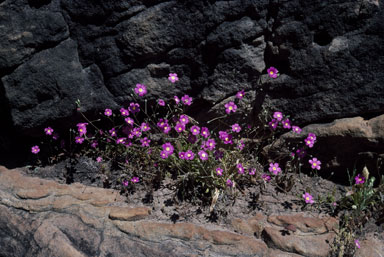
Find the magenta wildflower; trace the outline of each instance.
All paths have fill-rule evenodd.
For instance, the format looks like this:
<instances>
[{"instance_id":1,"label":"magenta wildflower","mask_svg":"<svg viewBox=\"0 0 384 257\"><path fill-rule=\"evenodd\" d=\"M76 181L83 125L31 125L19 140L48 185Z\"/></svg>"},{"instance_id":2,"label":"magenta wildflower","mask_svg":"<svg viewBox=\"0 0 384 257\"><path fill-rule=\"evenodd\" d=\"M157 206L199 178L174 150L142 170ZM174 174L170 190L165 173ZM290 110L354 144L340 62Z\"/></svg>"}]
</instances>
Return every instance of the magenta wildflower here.
<instances>
[{"instance_id":1,"label":"magenta wildflower","mask_svg":"<svg viewBox=\"0 0 384 257\"><path fill-rule=\"evenodd\" d=\"M105 114L107 116L111 116L112 114L112 110L110 109L105 109L104 115Z\"/></svg>"},{"instance_id":2,"label":"magenta wildflower","mask_svg":"<svg viewBox=\"0 0 384 257\"><path fill-rule=\"evenodd\" d=\"M222 176L223 174L223 169L219 167L217 168L216 169L216 173L218 176Z\"/></svg>"},{"instance_id":3,"label":"magenta wildflower","mask_svg":"<svg viewBox=\"0 0 384 257\"><path fill-rule=\"evenodd\" d=\"M191 150L187 150L189 151L185 152L184 159L189 160L193 160L195 155Z\"/></svg>"},{"instance_id":4,"label":"magenta wildflower","mask_svg":"<svg viewBox=\"0 0 384 257\"><path fill-rule=\"evenodd\" d=\"M226 113L229 114L231 113L229 112L235 112L237 109L237 107L235 103L231 101L232 102L230 102L226 104L225 103Z\"/></svg>"},{"instance_id":5,"label":"magenta wildflower","mask_svg":"<svg viewBox=\"0 0 384 257\"><path fill-rule=\"evenodd\" d=\"M178 154L180 159L184 159L185 157L185 152L179 152Z\"/></svg>"},{"instance_id":6,"label":"magenta wildflower","mask_svg":"<svg viewBox=\"0 0 384 257\"><path fill-rule=\"evenodd\" d=\"M242 91L237 92L236 96L238 99L242 99L244 96L244 90L240 90Z\"/></svg>"},{"instance_id":7,"label":"magenta wildflower","mask_svg":"<svg viewBox=\"0 0 384 257\"><path fill-rule=\"evenodd\" d=\"M162 147L165 152L169 155L171 155L173 153L174 149L174 148L171 143L168 142L164 144L163 143Z\"/></svg>"},{"instance_id":8,"label":"magenta wildflower","mask_svg":"<svg viewBox=\"0 0 384 257\"><path fill-rule=\"evenodd\" d=\"M185 130L185 125L181 123L177 122L174 128L176 131L177 132L179 133Z\"/></svg>"},{"instance_id":9,"label":"magenta wildflower","mask_svg":"<svg viewBox=\"0 0 384 257\"><path fill-rule=\"evenodd\" d=\"M109 130L109 132L111 135L112 136L116 136L116 132L115 128L111 128L113 129Z\"/></svg>"},{"instance_id":10,"label":"magenta wildflower","mask_svg":"<svg viewBox=\"0 0 384 257\"><path fill-rule=\"evenodd\" d=\"M205 151L201 150L198 152L198 156L199 155L201 160L205 161L208 160L208 155Z\"/></svg>"},{"instance_id":11,"label":"magenta wildflower","mask_svg":"<svg viewBox=\"0 0 384 257\"><path fill-rule=\"evenodd\" d=\"M121 115L124 116L128 116L129 115L129 111L127 109L123 108L121 108L120 111Z\"/></svg>"},{"instance_id":12,"label":"magenta wildflower","mask_svg":"<svg viewBox=\"0 0 384 257\"><path fill-rule=\"evenodd\" d=\"M358 239L357 239L355 240L354 241L354 242L357 248L360 249L361 246Z\"/></svg>"},{"instance_id":13,"label":"magenta wildflower","mask_svg":"<svg viewBox=\"0 0 384 257\"><path fill-rule=\"evenodd\" d=\"M152 141L150 140L146 137L142 138L144 139L140 139L140 140L142 147L149 147L149 143Z\"/></svg>"},{"instance_id":14,"label":"magenta wildflower","mask_svg":"<svg viewBox=\"0 0 384 257\"><path fill-rule=\"evenodd\" d=\"M238 144L238 146L239 150L243 150L243 149L245 146L244 142L241 140L240 140Z\"/></svg>"},{"instance_id":15,"label":"magenta wildflower","mask_svg":"<svg viewBox=\"0 0 384 257\"><path fill-rule=\"evenodd\" d=\"M232 131L238 133L241 131L241 128L238 123L234 124L232 126Z\"/></svg>"},{"instance_id":16,"label":"magenta wildflower","mask_svg":"<svg viewBox=\"0 0 384 257\"><path fill-rule=\"evenodd\" d=\"M306 193L302 195L305 200L306 204L307 203L313 204L314 203L313 196L306 192Z\"/></svg>"},{"instance_id":17,"label":"magenta wildflower","mask_svg":"<svg viewBox=\"0 0 384 257\"><path fill-rule=\"evenodd\" d=\"M86 125L89 123L79 123L77 124L79 135L82 136L86 134L87 130Z\"/></svg>"},{"instance_id":18,"label":"magenta wildflower","mask_svg":"<svg viewBox=\"0 0 384 257\"><path fill-rule=\"evenodd\" d=\"M214 139L208 139L205 144L205 147L210 150L213 151L211 150L215 149L216 143Z\"/></svg>"},{"instance_id":19,"label":"magenta wildflower","mask_svg":"<svg viewBox=\"0 0 384 257\"><path fill-rule=\"evenodd\" d=\"M126 123L133 126L134 124L134 120L132 118L128 117L126 118L125 119Z\"/></svg>"},{"instance_id":20,"label":"magenta wildflower","mask_svg":"<svg viewBox=\"0 0 384 257\"><path fill-rule=\"evenodd\" d=\"M365 177L361 176L361 174L358 174L355 178L355 183L358 184L364 184L365 182Z\"/></svg>"},{"instance_id":21,"label":"magenta wildflower","mask_svg":"<svg viewBox=\"0 0 384 257\"><path fill-rule=\"evenodd\" d=\"M96 148L98 145L98 144L95 140L91 145L92 148Z\"/></svg>"},{"instance_id":22,"label":"magenta wildflower","mask_svg":"<svg viewBox=\"0 0 384 257\"><path fill-rule=\"evenodd\" d=\"M310 148L312 148L314 144L314 141L309 138L306 138L305 140L305 144Z\"/></svg>"},{"instance_id":23,"label":"magenta wildflower","mask_svg":"<svg viewBox=\"0 0 384 257\"><path fill-rule=\"evenodd\" d=\"M249 168L249 175L255 175L256 171L256 168Z\"/></svg>"},{"instance_id":24,"label":"magenta wildflower","mask_svg":"<svg viewBox=\"0 0 384 257\"><path fill-rule=\"evenodd\" d=\"M278 121L281 121L283 117L281 112L274 112L273 117L274 118Z\"/></svg>"},{"instance_id":25,"label":"magenta wildflower","mask_svg":"<svg viewBox=\"0 0 384 257\"><path fill-rule=\"evenodd\" d=\"M181 102L182 101L184 105L186 105L190 106L192 102L192 97L188 96L189 95L185 95L181 98Z\"/></svg>"},{"instance_id":26,"label":"magenta wildflower","mask_svg":"<svg viewBox=\"0 0 384 257\"><path fill-rule=\"evenodd\" d=\"M189 119L187 115L180 115L180 120L179 118L180 123L185 125L189 123Z\"/></svg>"},{"instance_id":27,"label":"magenta wildflower","mask_svg":"<svg viewBox=\"0 0 384 257\"><path fill-rule=\"evenodd\" d=\"M165 151L164 150L160 152L160 157L163 159L165 159L169 157L169 154Z\"/></svg>"},{"instance_id":28,"label":"magenta wildflower","mask_svg":"<svg viewBox=\"0 0 384 257\"><path fill-rule=\"evenodd\" d=\"M278 123L276 119L273 119L268 123L270 128L273 130L275 130L277 127Z\"/></svg>"},{"instance_id":29,"label":"magenta wildflower","mask_svg":"<svg viewBox=\"0 0 384 257\"><path fill-rule=\"evenodd\" d=\"M163 129L163 133L168 134L171 129L171 127L167 124L163 126L165 127L161 128Z\"/></svg>"},{"instance_id":30,"label":"magenta wildflower","mask_svg":"<svg viewBox=\"0 0 384 257\"><path fill-rule=\"evenodd\" d=\"M240 174L244 174L244 168L242 164L240 163L238 163L236 167L237 167L239 175Z\"/></svg>"},{"instance_id":31,"label":"magenta wildflower","mask_svg":"<svg viewBox=\"0 0 384 257\"><path fill-rule=\"evenodd\" d=\"M102 160L102 156L101 158L100 156L96 158L96 160L99 164Z\"/></svg>"},{"instance_id":32,"label":"magenta wildflower","mask_svg":"<svg viewBox=\"0 0 384 257\"><path fill-rule=\"evenodd\" d=\"M31 149L31 152L35 154L38 154L36 153L40 152L39 146L35 145L37 146L33 146Z\"/></svg>"},{"instance_id":33,"label":"magenta wildflower","mask_svg":"<svg viewBox=\"0 0 384 257\"><path fill-rule=\"evenodd\" d=\"M292 131L298 134L300 134L302 130L300 127L296 126L292 126Z\"/></svg>"},{"instance_id":34,"label":"magenta wildflower","mask_svg":"<svg viewBox=\"0 0 384 257\"><path fill-rule=\"evenodd\" d=\"M312 160L309 160L310 165L311 163L311 168L314 169L320 170L321 166L320 168L321 163L318 159L317 161L317 158L313 158Z\"/></svg>"},{"instance_id":35,"label":"magenta wildflower","mask_svg":"<svg viewBox=\"0 0 384 257\"><path fill-rule=\"evenodd\" d=\"M200 132L201 134L201 136L205 137L203 138L208 138L210 135L209 129L206 127L202 127Z\"/></svg>"},{"instance_id":36,"label":"magenta wildflower","mask_svg":"<svg viewBox=\"0 0 384 257\"><path fill-rule=\"evenodd\" d=\"M180 103L180 101L179 97L175 96L174 97L175 103L178 104Z\"/></svg>"},{"instance_id":37,"label":"magenta wildflower","mask_svg":"<svg viewBox=\"0 0 384 257\"><path fill-rule=\"evenodd\" d=\"M291 124L289 119L287 119L282 122L283 126L283 128L290 129L291 128Z\"/></svg>"},{"instance_id":38,"label":"magenta wildflower","mask_svg":"<svg viewBox=\"0 0 384 257\"><path fill-rule=\"evenodd\" d=\"M161 118L157 124L157 125L159 128L163 128L164 126L168 124L168 120L164 119Z\"/></svg>"},{"instance_id":39,"label":"magenta wildflower","mask_svg":"<svg viewBox=\"0 0 384 257\"><path fill-rule=\"evenodd\" d=\"M76 143L81 144L83 143L84 139L83 137L76 137L75 140Z\"/></svg>"},{"instance_id":40,"label":"magenta wildflower","mask_svg":"<svg viewBox=\"0 0 384 257\"><path fill-rule=\"evenodd\" d=\"M139 178L137 177L133 177L131 180L132 183L138 183L139 182Z\"/></svg>"},{"instance_id":41,"label":"magenta wildflower","mask_svg":"<svg viewBox=\"0 0 384 257\"><path fill-rule=\"evenodd\" d=\"M168 79L173 83L174 83L179 80L178 77L179 76L175 73L170 73Z\"/></svg>"},{"instance_id":42,"label":"magenta wildflower","mask_svg":"<svg viewBox=\"0 0 384 257\"><path fill-rule=\"evenodd\" d=\"M199 127L195 125L191 127L190 130L193 135L198 135L200 132L200 127Z\"/></svg>"},{"instance_id":43,"label":"magenta wildflower","mask_svg":"<svg viewBox=\"0 0 384 257\"><path fill-rule=\"evenodd\" d=\"M139 95L140 96L145 96L143 95L147 94L147 89L145 85L140 84L136 84L135 93Z\"/></svg>"},{"instance_id":44,"label":"magenta wildflower","mask_svg":"<svg viewBox=\"0 0 384 257\"><path fill-rule=\"evenodd\" d=\"M315 134L313 133L309 133L307 138L308 138L313 141L315 142L316 140L317 139Z\"/></svg>"},{"instance_id":45,"label":"magenta wildflower","mask_svg":"<svg viewBox=\"0 0 384 257\"><path fill-rule=\"evenodd\" d=\"M151 130L150 129L150 128L148 124L146 123L142 123L141 125L141 129L143 132Z\"/></svg>"},{"instance_id":46,"label":"magenta wildflower","mask_svg":"<svg viewBox=\"0 0 384 257\"><path fill-rule=\"evenodd\" d=\"M226 184L228 187L233 187L234 184L233 183L230 179L227 179Z\"/></svg>"},{"instance_id":47,"label":"magenta wildflower","mask_svg":"<svg viewBox=\"0 0 384 257\"><path fill-rule=\"evenodd\" d=\"M281 172L281 168L280 168L278 163L270 163L269 171L273 173L274 175L278 175L279 172Z\"/></svg>"},{"instance_id":48,"label":"magenta wildflower","mask_svg":"<svg viewBox=\"0 0 384 257\"><path fill-rule=\"evenodd\" d=\"M124 179L122 183L124 187L125 186L128 186L128 181Z\"/></svg>"},{"instance_id":49,"label":"magenta wildflower","mask_svg":"<svg viewBox=\"0 0 384 257\"><path fill-rule=\"evenodd\" d=\"M165 101L163 99L159 99L158 102L159 105L161 106L165 106Z\"/></svg>"},{"instance_id":50,"label":"magenta wildflower","mask_svg":"<svg viewBox=\"0 0 384 257\"><path fill-rule=\"evenodd\" d=\"M261 178L265 181L267 182L271 180L271 177L268 175L264 173L265 174L262 174Z\"/></svg>"},{"instance_id":51,"label":"magenta wildflower","mask_svg":"<svg viewBox=\"0 0 384 257\"><path fill-rule=\"evenodd\" d=\"M50 127L45 128L44 130L47 136L48 135L52 135L52 134L54 130Z\"/></svg>"},{"instance_id":52,"label":"magenta wildflower","mask_svg":"<svg viewBox=\"0 0 384 257\"><path fill-rule=\"evenodd\" d=\"M116 144L124 144L126 139L127 138L122 137L124 138L119 138L116 140Z\"/></svg>"},{"instance_id":53,"label":"magenta wildflower","mask_svg":"<svg viewBox=\"0 0 384 257\"><path fill-rule=\"evenodd\" d=\"M140 107L138 103L130 103L130 106L128 108L130 112L135 113L139 112L140 111Z\"/></svg>"},{"instance_id":54,"label":"magenta wildflower","mask_svg":"<svg viewBox=\"0 0 384 257\"><path fill-rule=\"evenodd\" d=\"M272 78L277 78L278 75L279 77L278 70L274 67L270 67L267 71L269 76Z\"/></svg>"},{"instance_id":55,"label":"magenta wildflower","mask_svg":"<svg viewBox=\"0 0 384 257\"><path fill-rule=\"evenodd\" d=\"M141 129L139 128L136 128L132 129L132 134L136 137L140 137L142 134Z\"/></svg>"}]
</instances>

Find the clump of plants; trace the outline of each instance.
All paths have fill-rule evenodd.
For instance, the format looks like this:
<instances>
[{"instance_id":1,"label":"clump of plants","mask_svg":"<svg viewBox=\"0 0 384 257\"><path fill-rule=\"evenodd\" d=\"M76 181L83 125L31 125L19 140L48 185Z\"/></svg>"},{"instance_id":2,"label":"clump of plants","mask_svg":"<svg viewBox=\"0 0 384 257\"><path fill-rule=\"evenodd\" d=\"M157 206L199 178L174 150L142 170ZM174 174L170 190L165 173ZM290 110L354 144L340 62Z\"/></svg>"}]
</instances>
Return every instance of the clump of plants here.
<instances>
[{"instance_id":1,"label":"clump of plants","mask_svg":"<svg viewBox=\"0 0 384 257\"><path fill-rule=\"evenodd\" d=\"M119 110L105 109L99 120L91 121L82 113L85 122L78 123L76 129L71 129L69 147L65 149L63 141L52 148L52 143L57 142L58 136L50 126L43 130L50 141L49 146L56 156L49 158L50 163L70 157L75 158L81 155L86 155L96 160L108 183L110 169L119 169L123 175L117 181L122 192L127 192L141 183L157 188L166 177L172 180L175 194L179 199L209 206L212 212L220 195L238 193L248 186L259 186L262 193L267 183L273 183L280 192L290 192L297 178L293 175L283 171L283 169L298 173L303 165L309 166L316 175L321 168L321 161L307 153L308 149L313 147L317 139L315 133L309 133L301 143L296 145L291 153L289 163L281 163L279 159L272 159L262 154L264 147L273 143L278 133L290 131L300 135L303 129L293 124L289 117L278 111L271 113L266 110L261 111L254 124L241 124L234 122L226 123L238 110L238 104L246 95L245 89L237 92L235 99L224 104L222 111L223 116L213 119L221 124L217 130L210 128L210 122L200 123L186 112L194 100L189 95L177 96L170 102L161 99L149 106L144 96L149 92L144 84L136 84L132 94L133 101ZM374 208L379 208L375 201L384 202L384 196L373 188L374 177L369 179L367 175L358 176L350 194L338 201L331 194L316 201L309 188L299 196L303 206L328 205L334 212L338 208L352 208L357 212L365 212ZM278 70L271 66L267 71L270 78L275 79L279 76ZM340 234L339 238L350 244L351 240L344 240L350 231L348 225ZM179 79L176 73L171 73L168 78L171 83L176 83ZM38 155L41 147L36 145L31 148L32 153ZM78 110L81 110L81 102L77 101ZM72 150L78 148L78 153L74 154Z\"/></svg>"}]
</instances>

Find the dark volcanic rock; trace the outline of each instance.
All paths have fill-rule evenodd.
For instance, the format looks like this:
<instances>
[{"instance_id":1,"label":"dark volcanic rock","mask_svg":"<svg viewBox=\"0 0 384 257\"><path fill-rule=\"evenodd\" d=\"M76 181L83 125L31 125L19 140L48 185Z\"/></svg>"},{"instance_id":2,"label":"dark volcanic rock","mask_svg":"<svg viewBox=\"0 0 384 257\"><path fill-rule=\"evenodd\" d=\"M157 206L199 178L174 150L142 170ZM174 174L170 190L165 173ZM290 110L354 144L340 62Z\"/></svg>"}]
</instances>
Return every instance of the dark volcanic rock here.
<instances>
[{"instance_id":1,"label":"dark volcanic rock","mask_svg":"<svg viewBox=\"0 0 384 257\"><path fill-rule=\"evenodd\" d=\"M384 113L384 34L384 4L382 0L362 1L356 0L298 1L257 1L253 0L235 1L157 1L135 0L131 1L29 0L1 1L0 75L2 83L0 87L1 115L5 117L5 126L10 132L15 128L29 135L29 129L49 125L59 125L58 119L70 119L76 98L82 100L85 110L96 112L107 106L115 109L132 100L130 94L137 83L145 84L149 89L148 97L151 104L160 97L170 101L173 96L188 94L194 97L194 103L188 111L197 118L205 118L207 110L233 97L239 89L244 89L256 97L249 102L254 106L253 116L257 114L263 105L290 115L298 125L326 122L345 117L378 115ZM275 66L282 75L276 79L270 79L265 73L270 66ZM167 79L167 74L175 71L181 79L173 86Z\"/></svg>"}]
</instances>

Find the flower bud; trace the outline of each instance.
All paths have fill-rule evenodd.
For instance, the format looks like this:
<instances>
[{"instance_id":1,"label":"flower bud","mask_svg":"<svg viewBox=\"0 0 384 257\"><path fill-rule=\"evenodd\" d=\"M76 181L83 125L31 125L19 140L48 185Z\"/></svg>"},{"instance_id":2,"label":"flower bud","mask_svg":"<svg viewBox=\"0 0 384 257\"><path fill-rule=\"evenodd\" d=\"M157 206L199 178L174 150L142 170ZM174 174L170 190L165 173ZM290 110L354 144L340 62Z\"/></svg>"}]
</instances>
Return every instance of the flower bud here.
<instances>
[{"instance_id":1,"label":"flower bud","mask_svg":"<svg viewBox=\"0 0 384 257\"><path fill-rule=\"evenodd\" d=\"M365 165L362 171L362 173L365 179L368 180L369 176L369 172L366 166Z\"/></svg>"}]
</instances>

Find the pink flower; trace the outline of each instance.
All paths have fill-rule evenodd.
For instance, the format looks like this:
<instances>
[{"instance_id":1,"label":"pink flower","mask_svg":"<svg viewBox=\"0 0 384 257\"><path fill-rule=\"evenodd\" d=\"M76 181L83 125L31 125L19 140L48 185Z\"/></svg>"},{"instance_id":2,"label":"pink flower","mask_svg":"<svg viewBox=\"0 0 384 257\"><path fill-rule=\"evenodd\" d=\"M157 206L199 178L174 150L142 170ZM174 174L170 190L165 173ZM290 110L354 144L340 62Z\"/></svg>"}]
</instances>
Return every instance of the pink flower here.
<instances>
[{"instance_id":1,"label":"pink flower","mask_svg":"<svg viewBox=\"0 0 384 257\"><path fill-rule=\"evenodd\" d=\"M164 133L167 134L168 134L171 129L171 128L167 123L166 126L165 124L163 128L162 128Z\"/></svg>"},{"instance_id":2,"label":"pink flower","mask_svg":"<svg viewBox=\"0 0 384 257\"><path fill-rule=\"evenodd\" d=\"M192 97L188 96L189 95L185 95L181 98L181 102L182 101L184 105L186 105L190 106L192 102Z\"/></svg>"},{"instance_id":3,"label":"pink flower","mask_svg":"<svg viewBox=\"0 0 384 257\"><path fill-rule=\"evenodd\" d=\"M240 90L242 91L237 92L236 96L238 99L242 99L244 96L244 90Z\"/></svg>"},{"instance_id":4,"label":"pink flower","mask_svg":"<svg viewBox=\"0 0 384 257\"><path fill-rule=\"evenodd\" d=\"M199 152L200 159L203 161L209 160L208 159L208 155L205 151L201 150Z\"/></svg>"},{"instance_id":5,"label":"pink flower","mask_svg":"<svg viewBox=\"0 0 384 257\"><path fill-rule=\"evenodd\" d=\"M179 80L177 74L175 73L170 73L168 79L173 83L174 83Z\"/></svg>"},{"instance_id":6,"label":"pink flower","mask_svg":"<svg viewBox=\"0 0 384 257\"><path fill-rule=\"evenodd\" d=\"M225 132L221 131L219 131L219 137L223 142L225 144L231 144L233 143L232 139L232 135L229 134Z\"/></svg>"},{"instance_id":7,"label":"pink flower","mask_svg":"<svg viewBox=\"0 0 384 257\"><path fill-rule=\"evenodd\" d=\"M190 130L193 135L198 135L200 132L200 127L199 127L195 125L191 127Z\"/></svg>"},{"instance_id":8,"label":"pink flower","mask_svg":"<svg viewBox=\"0 0 384 257\"><path fill-rule=\"evenodd\" d=\"M157 124L158 127L161 128L163 128L166 124L167 126L168 120L164 119L161 118Z\"/></svg>"},{"instance_id":9,"label":"pink flower","mask_svg":"<svg viewBox=\"0 0 384 257\"><path fill-rule=\"evenodd\" d=\"M307 203L313 204L314 203L313 196L306 192L306 193L302 195L305 200L306 204Z\"/></svg>"},{"instance_id":10,"label":"pink flower","mask_svg":"<svg viewBox=\"0 0 384 257\"><path fill-rule=\"evenodd\" d=\"M124 144L124 143L126 139L127 138L122 137L124 138L118 138L116 141L117 144Z\"/></svg>"},{"instance_id":11,"label":"pink flower","mask_svg":"<svg viewBox=\"0 0 384 257\"><path fill-rule=\"evenodd\" d=\"M249 168L249 175L255 175L256 171L256 168Z\"/></svg>"},{"instance_id":12,"label":"pink flower","mask_svg":"<svg viewBox=\"0 0 384 257\"><path fill-rule=\"evenodd\" d=\"M131 180L132 183L138 183L139 182L139 178L137 177L133 177Z\"/></svg>"},{"instance_id":13,"label":"pink flower","mask_svg":"<svg viewBox=\"0 0 384 257\"><path fill-rule=\"evenodd\" d=\"M355 240L354 241L354 242L357 248L360 249L361 246L358 239L357 239Z\"/></svg>"},{"instance_id":14,"label":"pink flower","mask_svg":"<svg viewBox=\"0 0 384 257\"><path fill-rule=\"evenodd\" d=\"M364 184L365 182L365 177L361 176L361 174L358 174L355 178L355 183L358 184Z\"/></svg>"},{"instance_id":15,"label":"pink flower","mask_svg":"<svg viewBox=\"0 0 384 257\"><path fill-rule=\"evenodd\" d=\"M278 121L281 121L283 117L281 112L274 112L273 117L274 118Z\"/></svg>"},{"instance_id":16,"label":"pink flower","mask_svg":"<svg viewBox=\"0 0 384 257\"><path fill-rule=\"evenodd\" d=\"M47 136L48 135L52 135L52 134L54 130L50 127L46 127L48 128L44 128L46 129L44 130Z\"/></svg>"},{"instance_id":17,"label":"pink flower","mask_svg":"<svg viewBox=\"0 0 384 257\"><path fill-rule=\"evenodd\" d=\"M130 112L135 113L139 112L140 111L140 107L138 103L130 103L130 106L128 108Z\"/></svg>"},{"instance_id":18,"label":"pink flower","mask_svg":"<svg viewBox=\"0 0 384 257\"><path fill-rule=\"evenodd\" d=\"M96 160L99 164L102 160L102 156L101 158L100 156L96 158Z\"/></svg>"},{"instance_id":19,"label":"pink flower","mask_svg":"<svg viewBox=\"0 0 384 257\"><path fill-rule=\"evenodd\" d=\"M242 164L240 163L238 163L236 167L237 167L239 175L240 174L244 174L244 168Z\"/></svg>"},{"instance_id":20,"label":"pink flower","mask_svg":"<svg viewBox=\"0 0 384 257\"><path fill-rule=\"evenodd\" d=\"M129 115L129 111L127 109L121 108L120 111L121 115L124 116L128 116Z\"/></svg>"},{"instance_id":21,"label":"pink flower","mask_svg":"<svg viewBox=\"0 0 384 257\"><path fill-rule=\"evenodd\" d=\"M216 169L216 173L218 176L222 176L223 174L223 169L219 167L217 168Z\"/></svg>"},{"instance_id":22,"label":"pink flower","mask_svg":"<svg viewBox=\"0 0 384 257\"><path fill-rule=\"evenodd\" d=\"M231 113L229 112L235 112L237 109L237 107L235 103L231 101L232 102L230 102L226 104L225 103L226 113L229 114Z\"/></svg>"},{"instance_id":23,"label":"pink flower","mask_svg":"<svg viewBox=\"0 0 384 257\"><path fill-rule=\"evenodd\" d=\"M317 158L313 158L312 160L309 160L310 165L311 163L311 168L314 169L320 170L321 166L320 168L321 163L318 159L317 161Z\"/></svg>"},{"instance_id":24,"label":"pink flower","mask_svg":"<svg viewBox=\"0 0 384 257\"><path fill-rule=\"evenodd\" d=\"M310 148L312 148L314 144L314 141L309 138L306 138L305 140L305 144Z\"/></svg>"},{"instance_id":25,"label":"pink flower","mask_svg":"<svg viewBox=\"0 0 384 257\"><path fill-rule=\"evenodd\" d=\"M125 119L126 123L133 126L134 124L134 120L132 118L128 117L126 118Z\"/></svg>"},{"instance_id":26,"label":"pink flower","mask_svg":"<svg viewBox=\"0 0 384 257\"><path fill-rule=\"evenodd\" d=\"M174 149L174 148L171 143L168 142L168 143L163 144L162 146L163 150L168 154L166 155L171 155L173 153Z\"/></svg>"},{"instance_id":27,"label":"pink flower","mask_svg":"<svg viewBox=\"0 0 384 257\"><path fill-rule=\"evenodd\" d=\"M232 131L238 133L241 131L241 126L240 128L239 124L235 123L237 124L233 124L232 127Z\"/></svg>"},{"instance_id":28,"label":"pink flower","mask_svg":"<svg viewBox=\"0 0 384 257\"><path fill-rule=\"evenodd\" d=\"M182 159L186 158L185 157L185 152L179 152L178 155L179 153L179 158Z\"/></svg>"},{"instance_id":29,"label":"pink flower","mask_svg":"<svg viewBox=\"0 0 384 257\"><path fill-rule=\"evenodd\" d=\"M290 119L287 119L283 121L283 127L287 129L290 129L291 128L291 124L289 120Z\"/></svg>"},{"instance_id":30,"label":"pink flower","mask_svg":"<svg viewBox=\"0 0 384 257\"><path fill-rule=\"evenodd\" d=\"M40 152L39 146L35 145L37 146L33 146L31 149L31 152L35 154L38 154L36 153Z\"/></svg>"},{"instance_id":31,"label":"pink flower","mask_svg":"<svg viewBox=\"0 0 384 257\"><path fill-rule=\"evenodd\" d=\"M76 143L81 144L83 143L84 139L83 137L76 137L75 140Z\"/></svg>"},{"instance_id":32,"label":"pink flower","mask_svg":"<svg viewBox=\"0 0 384 257\"><path fill-rule=\"evenodd\" d=\"M216 143L214 139L208 139L205 144L205 147L210 150L213 151L211 150L215 149Z\"/></svg>"},{"instance_id":33,"label":"pink flower","mask_svg":"<svg viewBox=\"0 0 384 257\"><path fill-rule=\"evenodd\" d=\"M180 123L185 125L189 123L189 119L187 115L180 115L180 120L179 118Z\"/></svg>"},{"instance_id":34,"label":"pink flower","mask_svg":"<svg viewBox=\"0 0 384 257\"><path fill-rule=\"evenodd\" d=\"M79 135L81 136L85 135L87 131L86 126L88 123L79 123L78 125L77 123Z\"/></svg>"},{"instance_id":35,"label":"pink flower","mask_svg":"<svg viewBox=\"0 0 384 257\"><path fill-rule=\"evenodd\" d=\"M158 102L159 105L161 106L165 106L165 101L163 99L159 99Z\"/></svg>"},{"instance_id":36,"label":"pink flower","mask_svg":"<svg viewBox=\"0 0 384 257\"><path fill-rule=\"evenodd\" d=\"M141 125L141 129L143 132L151 130L150 129L150 128L148 124L146 123L142 123Z\"/></svg>"},{"instance_id":37,"label":"pink flower","mask_svg":"<svg viewBox=\"0 0 384 257\"><path fill-rule=\"evenodd\" d=\"M201 136L205 137L203 138L208 138L210 135L209 129L206 127L202 127L201 130Z\"/></svg>"},{"instance_id":38,"label":"pink flower","mask_svg":"<svg viewBox=\"0 0 384 257\"><path fill-rule=\"evenodd\" d=\"M141 128L135 128L132 130L132 134L137 137L140 137L142 134L141 130L139 129Z\"/></svg>"},{"instance_id":39,"label":"pink flower","mask_svg":"<svg viewBox=\"0 0 384 257\"><path fill-rule=\"evenodd\" d=\"M300 127L296 126L292 126L292 131L298 134L300 134L302 130Z\"/></svg>"},{"instance_id":40,"label":"pink flower","mask_svg":"<svg viewBox=\"0 0 384 257\"><path fill-rule=\"evenodd\" d=\"M276 129L278 124L276 119L271 119L273 120L268 123L270 128L273 130L275 130Z\"/></svg>"},{"instance_id":41,"label":"pink flower","mask_svg":"<svg viewBox=\"0 0 384 257\"><path fill-rule=\"evenodd\" d=\"M112 136L116 136L116 132L115 128L111 128L113 129L109 130L109 132L111 135Z\"/></svg>"},{"instance_id":42,"label":"pink flower","mask_svg":"<svg viewBox=\"0 0 384 257\"><path fill-rule=\"evenodd\" d=\"M174 96L175 103L178 104L180 103L180 99L176 96Z\"/></svg>"},{"instance_id":43,"label":"pink flower","mask_svg":"<svg viewBox=\"0 0 384 257\"><path fill-rule=\"evenodd\" d=\"M308 138L313 141L315 142L316 140L317 139L315 134L313 133L309 133L307 138Z\"/></svg>"},{"instance_id":44,"label":"pink flower","mask_svg":"<svg viewBox=\"0 0 384 257\"><path fill-rule=\"evenodd\" d=\"M226 185L229 187L233 187L234 184L233 183L230 179L227 179Z\"/></svg>"},{"instance_id":45,"label":"pink flower","mask_svg":"<svg viewBox=\"0 0 384 257\"><path fill-rule=\"evenodd\" d=\"M278 163L270 163L269 171L273 173L274 175L278 175L279 172L281 172L281 168L280 168Z\"/></svg>"},{"instance_id":46,"label":"pink flower","mask_svg":"<svg viewBox=\"0 0 384 257\"><path fill-rule=\"evenodd\" d=\"M278 70L276 68L272 67L270 67L267 71L269 76L272 78L277 78L278 75L279 77Z\"/></svg>"},{"instance_id":47,"label":"pink flower","mask_svg":"<svg viewBox=\"0 0 384 257\"><path fill-rule=\"evenodd\" d=\"M145 96L143 95L147 94L147 89L145 85L140 84L136 84L135 93L139 95L140 96Z\"/></svg>"},{"instance_id":48,"label":"pink flower","mask_svg":"<svg viewBox=\"0 0 384 257\"><path fill-rule=\"evenodd\" d=\"M175 126L176 133L177 132L179 133L185 130L185 125L181 123L177 122Z\"/></svg>"},{"instance_id":49,"label":"pink flower","mask_svg":"<svg viewBox=\"0 0 384 257\"><path fill-rule=\"evenodd\" d=\"M271 180L271 177L270 176L266 174L262 174L261 178L265 181L267 182Z\"/></svg>"},{"instance_id":50,"label":"pink flower","mask_svg":"<svg viewBox=\"0 0 384 257\"><path fill-rule=\"evenodd\" d=\"M150 140L146 137L142 138L144 139L140 139L140 141L142 145L142 147L149 147L149 143L152 141Z\"/></svg>"},{"instance_id":51,"label":"pink flower","mask_svg":"<svg viewBox=\"0 0 384 257\"><path fill-rule=\"evenodd\" d=\"M112 110L110 109L105 109L104 115L105 114L107 116L111 116L112 114Z\"/></svg>"},{"instance_id":52,"label":"pink flower","mask_svg":"<svg viewBox=\"0 0 384 257\"><path fill-rule=\"evenodd\" d=\"M245 146L244 142L241 140L240 141L238 144L238 146L239 150L243 150L243 149Z\"/></svg>"},{"instance_id":53,"label":"pink flower","mask_svg":"<svg viewBox=\"0 0 384 257\"><path fill-rule=\"evenodd\" d=\"M128 186L128 182L129 181L125 180L122 182L123 186Z\"/></svg>"},{"instance_id":54,"label":"pink flower","mask_svg":"<svg viewBox=\"0 0 384 257\"><path fill-rule=\"evenodd\" d=\"M96 148L98 144L95 140L91 145L92 148Z\"/></svg>"},{"instance_id":55,"label":"pink flower","mask_svg":"<svg viewBox=\"0 0 384 257\"><path fill-rule=\"evenodd\" d=\"M185 152L184 159L189 160L193 160L195 155L194 154L191 150L187 150L189 151Z\"/></svg>"},{"instance_id":56,"label":"pink flower","mask_svg":"<svg viewBox=\"0 0 384 257\"><path fill-rule=\"evenodd\" d=\"M163 151L160 152L160 157L163 159L165 159L169 157L169 153L168 155L167 152L163 150Z\"/></svg>"}]
</instances>

